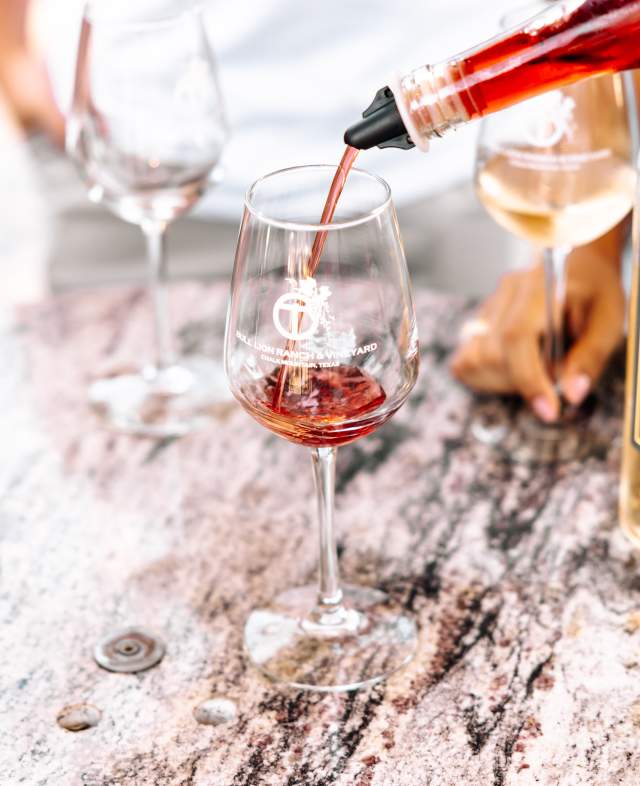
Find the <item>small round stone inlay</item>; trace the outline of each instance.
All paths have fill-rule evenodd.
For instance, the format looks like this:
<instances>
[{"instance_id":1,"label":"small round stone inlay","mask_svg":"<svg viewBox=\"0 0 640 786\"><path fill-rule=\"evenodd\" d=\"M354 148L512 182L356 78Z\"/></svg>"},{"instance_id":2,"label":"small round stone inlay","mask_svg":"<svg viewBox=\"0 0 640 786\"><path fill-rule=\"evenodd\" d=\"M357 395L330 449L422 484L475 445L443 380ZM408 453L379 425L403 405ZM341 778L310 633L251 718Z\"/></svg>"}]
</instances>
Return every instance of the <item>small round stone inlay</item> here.
<instances>
[{"instance_id":1,"label":"small round stone inlay","mask_svg":"<svg viewBox=\"0 0 640 786\"><path fill-rule=\"evenodd\" d=\"M106 637L95 647L94 656L97 663L103 668L110 671L124 673L134 673L143 671L156 665L161 661L165 653L165 645L161 638L150 631L140 628L131 628L124 630L118 631Z\"/></svg>"}]
</instances>

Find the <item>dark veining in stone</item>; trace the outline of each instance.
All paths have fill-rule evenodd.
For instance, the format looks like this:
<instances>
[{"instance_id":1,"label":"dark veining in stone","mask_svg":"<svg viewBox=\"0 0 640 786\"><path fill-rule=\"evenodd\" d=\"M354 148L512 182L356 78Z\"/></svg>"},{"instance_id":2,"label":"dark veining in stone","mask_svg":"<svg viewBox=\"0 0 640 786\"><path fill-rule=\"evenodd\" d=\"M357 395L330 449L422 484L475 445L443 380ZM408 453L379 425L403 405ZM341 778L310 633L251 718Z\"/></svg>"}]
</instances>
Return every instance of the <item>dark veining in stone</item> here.
<instances>
[{"instance_id":1,"label":"dark veining in stone","mask_svg":"<svg viewBox=\"0 0 640 786\"><path fill-rule=\"evenodd\" d=\"M339 461L336 482L336 494L341 494L358 473L373 473L386 463L396 450L412 436L415 432L403 425L391 421L384 427L368 439L376 446L374 450L361 447L357 442L343 448ZM347 457L346 461L342 460L345 453Z\"/></svg>"},{"instance_id":2,"label":"dark veining in stone","mask_svg":"<svg viewBox=\"0 0 640 786\"><path fill-rule=\"evenodd\" d=\"M542 675L545 668L552 660L552 655L550 655L535 666L526 681L526 697L528 697L532 694L536 682Z\"/></svg>"},{"instance_id":3,"label":"dark veining in stone","mask_svg":"<svg viewBox=\"0 0 640 786\"><path fill-rule=\"evenodd\" d=\"M143 460L143 464L148 464L154 461L162 452L166 450L177 441L177 437L167 437L156 441L152 445L148 453Z\"/></svg>"},{"instance_id":4,"label":"dark veining in stone","mask_svg":"<svg viewBox=\"0 0 640 786\"><path fill-rule=\"evenodd\" d=\"M427 562L421 575L412 584L405 606L409 611L414 611L416 597L420 595L426 599L437 600L441 587L441 581L438 572L438 561L432 559Z\"/></svg>"}]
</instances>

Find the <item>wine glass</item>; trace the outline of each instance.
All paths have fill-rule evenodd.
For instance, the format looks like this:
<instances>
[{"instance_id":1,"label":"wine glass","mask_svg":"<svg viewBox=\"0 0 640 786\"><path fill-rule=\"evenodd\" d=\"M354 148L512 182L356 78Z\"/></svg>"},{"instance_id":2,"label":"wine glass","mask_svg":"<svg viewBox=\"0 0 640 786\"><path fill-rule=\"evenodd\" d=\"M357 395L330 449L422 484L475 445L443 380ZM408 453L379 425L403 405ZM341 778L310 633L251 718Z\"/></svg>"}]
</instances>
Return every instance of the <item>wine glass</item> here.
<instances>
[{"instance_id":1,"label":"wine glass","mask_svg":"<svg viewBox=\"0 0 640 786\"><path fill-rule=\"evenodd\" d=\"M153 307L155 342L155 358L138 372L121 368L90 386L89 400L113 427L126 432L161 437L183 434L206 423L216 404L229 397L222 364L197 356L175 357L167 314L165 235L168 224L190 209L206 191L219 162L227 132L213 55L205 25L205 4L191 0L114 0L108 3L88 2L85 7L78 49L73 103L67 126L67 147L87 183L91 200L104 204L119 217L140 227L146 240L148 260L148 287Z\"/></svg>"},{"instance_id":2,"label":"wine glass","mask_svg":"<svg viewBox=\"0 0 640 786\"><path fill-rule=\"evenodd\" d=\"M476 156L475 185L479 199L496 222L509 231L530 242L542 252L546 308L545 363L551 378L557 387L566 345L564 326L565 273L567 258L572 249L590 243L608 232L630 212L634 195L635 178L626 86L620 74L592 78L544 94L484 119L481 125ZM579 417L580 411L563 404L559 423L545 425L527 414L525 432L539 444L562 445L564 454L575 449L580 441L576 433L572 448L565 426ZM486 403L474 425L474 433L481 441L496 443L506 436L508 430L495 414L495 408ZM508 14L503 21L503 27L509 28L549 6L547 2L537 2Z\"/></svg>"},{"instance_id":3,"label":"wine glass","mask_svg":"<svg viewBox=\"0 0 640 786\"><path fill-rule=\"evenodd\" d=\"M408 274L389 187L383 180L362 170L352 169L331 225L318 222L336 167L306 166L276 172L259 179L248 191L237 247L225 344L225 367L233 394L252 417L282 438L311 448L320 528L319 586L286 590L265 607L252 611L245 628L245 646L254 664L273 680L293 686L330 691L354 689L380 680L408 662L416 648L416 629L412 618L376 589L340 585L334 533L334 488L337 448L375 431L399 409L415 384L419 365L418 342ZM318 232L323 232L324 247L313 276L309 274L312 248Z\"/></svg>"}]
</instances>

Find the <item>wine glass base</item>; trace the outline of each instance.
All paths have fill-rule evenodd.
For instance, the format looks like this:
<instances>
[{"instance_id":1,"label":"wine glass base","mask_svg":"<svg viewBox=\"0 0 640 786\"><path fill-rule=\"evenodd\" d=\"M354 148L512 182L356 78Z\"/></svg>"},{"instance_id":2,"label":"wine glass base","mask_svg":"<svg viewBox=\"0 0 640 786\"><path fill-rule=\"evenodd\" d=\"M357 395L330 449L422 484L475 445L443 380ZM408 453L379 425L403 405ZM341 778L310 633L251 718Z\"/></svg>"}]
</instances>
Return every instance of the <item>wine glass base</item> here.
<instances>
[{"instance_id":1,"label":"wine glass base","mask_svg":"<svg viewBox=\"0 0 640 786\"><path fill-rule=\"evenodd\" d=\"M138 372L122 371L96 381L90 387L88 393L91 407L111 428L124 433L160 438L180 436L205 427L227 410L233 400L222 366L206 358L192 356L179 359L172 365L159 371L152 367L145 368Z\"/></svg>"},{"instance_id":2,"label":"wine glass base","mask_svg":"<svg viewBox=\"0 0 640 786\"><path fill-rule=\"evenodd\" d=\"M254 665L264 674L275 682L296 688L330 692L349 691L374 684L386 678L408 663L414 655L417 647L417 630L414 620L403 608L392 603L386 593L373 589L348 586L343 588L343 604L346 611L345 625L325 630L319 625L311 623L309 616L317 603L317 586L307 586L282 592L268 607L253 610L245 625L245 647Z\"/></svg>"},{"instance_id":3,"label":"wine glass base","mask_svg":"<svg viewBox=\"0 0 640 786\"><path fill-rule=\"evenodd\" d=\"M511 426L512 412L502 397L492 397L485 400L479 400L474 407L473 417L470 428L473 438L482 444L492 446L500 445L508 436Z\"/></svg>"},{"instance_id":4,"label":"wine glass base","mask_svg":"<svg viewBox=\"0 0 640 786\"><path fill-rule=\"evenodd\" d=\"M581 406L576 408L566 405L558 421L550 424L543 423L522 403L515 409L508 403L496 402L479 405L471 423L471 434L476 441L491 448L511 461L518 464L539 466L574 461L583 458L593 447L595 437L588 424L595 407L595 398L591 397Z\"/></svg>"},{"instance_id":5,"label":"wine glass base","mask_svg":"<svg viewBox=\"0 0 640 786\"><path fill-rule=\"evenodd\" d=\"M517 428L532 457L532 463L562 463L578 460L584 457L593 446L594 436L589 425L589 420L595 408L595 397L591 396L578 408L564 403L559 420L550 424L544 423L526 408L520 412L517 422Z\"/></svg>"}]
</instances>

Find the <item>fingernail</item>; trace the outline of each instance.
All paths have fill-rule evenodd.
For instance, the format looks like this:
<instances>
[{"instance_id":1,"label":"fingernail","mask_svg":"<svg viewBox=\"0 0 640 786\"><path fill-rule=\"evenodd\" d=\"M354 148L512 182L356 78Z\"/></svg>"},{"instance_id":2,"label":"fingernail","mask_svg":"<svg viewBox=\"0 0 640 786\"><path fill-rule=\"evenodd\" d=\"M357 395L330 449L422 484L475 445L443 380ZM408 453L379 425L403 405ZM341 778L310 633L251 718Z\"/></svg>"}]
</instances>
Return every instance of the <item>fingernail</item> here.
<instances>
[{"instance_id":1,"label":"fingernail","mask_svg":"<svg viewBox=\"0 0 640 786\"><path fill-rule=\"evenodd\" d=\"M544 422L551 423L555 421L557 417L556 407L544 396L538 396L531 401L532 408L536 415Z\"/></svg>"},{"instance_id":2,"label":"fingernail","mask_svg":"<svg viewBox=\"0 0 640 786\"><path fill-rule=\"evenodd\" d=\"M570 403L577 406L582 403L590 391L591 385L591 380L589 376L585 374L579 374L565 380L563 386L564 395Z\"/></svg>"}]
</instances>

